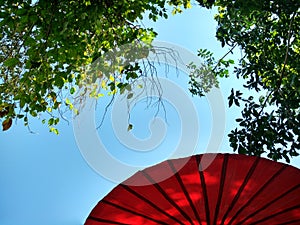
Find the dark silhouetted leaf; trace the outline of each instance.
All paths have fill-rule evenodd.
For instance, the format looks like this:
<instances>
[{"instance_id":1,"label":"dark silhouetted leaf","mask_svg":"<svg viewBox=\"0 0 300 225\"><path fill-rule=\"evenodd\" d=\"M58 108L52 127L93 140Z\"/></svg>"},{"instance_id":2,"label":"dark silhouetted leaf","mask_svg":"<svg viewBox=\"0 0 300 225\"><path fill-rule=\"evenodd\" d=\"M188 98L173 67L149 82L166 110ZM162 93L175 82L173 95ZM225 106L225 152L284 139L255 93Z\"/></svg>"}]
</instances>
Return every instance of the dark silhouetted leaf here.
<instances>
[{"instance_id":1,"label":"dark silhouetted leaf","mask_svg":"<svg viewBox=\"0 0 300 225\"><path fill-rule=\"evenodd\" d=\"M4 131L8 130L11 126L12 124L12 120L13 119L9 118L7 119L2 122L2 126L3 130Z\"/></svg>"},{"instance_id":2,"label":"dark silhouetted leaf","mask_svg":"<svg viewBox=\"0 0 300 225\"><path fill-rule=\"evenodd\" d=\"M129 124L127 128L127 131L131 131L133 129L133 125L131 124Z\"/></svg>"}]
</instances>

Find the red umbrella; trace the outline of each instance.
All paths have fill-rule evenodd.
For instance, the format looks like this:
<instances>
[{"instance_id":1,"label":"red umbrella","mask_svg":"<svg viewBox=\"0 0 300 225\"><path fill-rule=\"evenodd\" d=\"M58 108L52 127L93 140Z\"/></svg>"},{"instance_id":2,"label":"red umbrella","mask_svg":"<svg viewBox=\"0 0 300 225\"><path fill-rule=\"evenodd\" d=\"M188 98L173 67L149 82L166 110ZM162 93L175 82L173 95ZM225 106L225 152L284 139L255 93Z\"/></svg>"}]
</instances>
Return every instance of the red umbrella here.
<instances>
[{"instance_id":1,"label":"red umbrella","mask_svg":"<svg viewBox=\"0 0 300 225\"><path fill-rule=\"evenodd\" d=\"M200 224L204 225L219 224L300 224L300 170L294 167L262 158L250 156L231 154L206 154L196 155L188 158L169 160L154 166L138 172L123 183L116 187L96 205L86 220L85 225L114 224L148 224L180 224L184 225L193 224ZM215 158L206 169L201 170L206 160L202 160L207 156Z\"/></svg>"}]
</instances>

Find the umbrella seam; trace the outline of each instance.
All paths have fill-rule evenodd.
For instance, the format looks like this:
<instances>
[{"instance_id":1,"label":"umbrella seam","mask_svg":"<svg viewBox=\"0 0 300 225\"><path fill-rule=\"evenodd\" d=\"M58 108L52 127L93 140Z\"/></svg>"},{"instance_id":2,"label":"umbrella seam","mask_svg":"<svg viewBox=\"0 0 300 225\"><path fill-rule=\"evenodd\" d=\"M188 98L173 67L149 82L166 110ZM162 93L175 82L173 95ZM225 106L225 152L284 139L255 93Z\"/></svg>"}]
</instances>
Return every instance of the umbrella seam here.
<instances>
[{"instance_id":1,"label":"umbrella seam","mask_svg":"<svg viewBox=\"0 0 300 225\"><path fill-rule=\"evenodd\" d=\"M114 224L123 225L129 225L131 224L117 222L115 221L108 220L95 217L91 216L90 216L86 219L88 220L92 220L98 222L102 222Z\"/></svg>"},{"instance_id":2,"label":"umbrella seam","mask_svg":"<svg viewBox=\"0 0 300 225\"><path fill-rule=\"evenodd\" d=\"M252 225L260 223L269 219L278 215L281 215L279 214L285 213L292 210L300 208L300 204L295 206L294 206L281 211L274 214L268 216L260 220L256 221L253 223L252 224Z\"/></svg>"},{"instance_id":3,"label":"umbrella seam","mask_svg":"<svg viewBox=\"0 0 300 225\"><path fill-rule=\"evenodd\" d=\"M120 209L124 210L133 214L136 215L140 216L147 219L155 222L159 224L165 224L167 225L167 223L162 222L155 219L147 216L143 214L136 212L127 208L116 204L111 202L104 199L103 198L102 203L103 203L113 206Z\"/></svg>"},{"instance_id":4,"label":"umbrella seam","mask_svg":"<svg viewBox=\"0 0 300 225\"><path fill-rule=\"evenodd\" d=\"M181 223L178 219L171 215L167 213L162 209L156 205L148 199L141 195L137 192L132 189L128 186L124 185L122 185L125 190L133 194L134 195L135 195L142 200L146 202L151 206L156 209L163 214L175 221L179 223Z\"/></svg>"},{"instance_id":5,"label":"umbrella seam","mask_svg":"<svg viewBox=\"0 0 300 225\"><path fill-rule=\"evenodd\" d=\"M178 170L177 172L172 162L170 161L168 161L169 165L174 173L175 176L177 180L181 187L181 188L185 195L193 211L195 216L200 224L201 224L201 220L197 212L196 208L191 199L190 196L187 191L180 176ZM191 224L193 224L192 222L191 220Z\"/></svg>"},{"instance_id":6,"label":"umbrella seam","mask_svg":"<svg viewBox=\"0 0 300 225\"><path fill-rule=\"evenodd\" d=\"M228 155L226 155L228 154L224 155L224 159L223 161L221 177L220 181L219 192L218 198L216 206L214 220L213 224L216 224L218 215L219 213L219 209L223 193L224 189L224 186L226 174L228 162Z\"/></svg>"},{"instance_id":7,"label":"umbrella seam","mask_svg":"<svg viewBox=\"0 0 300 225\"><path fill-rule=\"evenodd\" d=\"M285 225L292 224L297 222L297 224L300 224L300 219L295 219L297 220L293 220L279 224L277 225Z\"/></svg>"},{"instance_id":8,"label":"umbrella seam","mask_svg":"<svg viewBox=\"0 0 300 225\"><path fill-rule=\"evenodd\" d=\"M202 191L204 196L205 209L207 225L210 225L210 212L208 199L206 186L205 179L201 164L200 157L200 156L196 158L197 162L197 163L199 166L199 174L201 182Z\"/></svg>"},{"instance_id":9,"label":"umbrella seam","mask_svg":"<svg viewBox=\"0 0 300 225\"><path fill-rule=\"evenodd\" d=\"M269 202L264 205L259 209L252 213L242 220L240 224L242 224L252 216L263 210L267 208L275 202L279 200L286 195L291 192L292 192L300 187L300 184L297 185L291 188L290 189L279 196L271 201L272 202Z\"/></svg>"},{"instance_id":10,"label":"umbrella seam","mask_svg":"<svg viewBox=\"0 0 300 225\"><path fill-rule=\"evenodd\" d=\"M169 197L159 185L159 184L155 182L151 176L144 171L141 171L144 175L154 186L164 197L164 198L172 204L181 214L182 215L188 220L189 220L189 218L183 210L170 198Z\"/></svg>"},{"instance_id":11,"label":"umbrella seam","mask_svg":"<svg viewBox=\"0 0 300 225\"><path fill-rule=\"evenodd\" d=\"M254 199L258 196L258 194L262 192L273 180L287 168L287 165L284 165L274 174L273 175L257 192L241 207L238 211L230 220L228 224L229 225L231 225L236 218L244 209L245 208L250 204L251 204Z\"/></svg>"},{"instance_id":12,"label":"umbrella seam","mask_svg":"<svg viewBox=\"0 0 300 225\"><path fill-rule=\"evenodd\" d=\"M222 223L223 225L229 213L233 208L245 187L248 182L253 174L260 160L260 159L258 156L253 163L246 176L243 182L234 198L228 208L222 219L221 225Z\"/></svg>"}]
</instances>

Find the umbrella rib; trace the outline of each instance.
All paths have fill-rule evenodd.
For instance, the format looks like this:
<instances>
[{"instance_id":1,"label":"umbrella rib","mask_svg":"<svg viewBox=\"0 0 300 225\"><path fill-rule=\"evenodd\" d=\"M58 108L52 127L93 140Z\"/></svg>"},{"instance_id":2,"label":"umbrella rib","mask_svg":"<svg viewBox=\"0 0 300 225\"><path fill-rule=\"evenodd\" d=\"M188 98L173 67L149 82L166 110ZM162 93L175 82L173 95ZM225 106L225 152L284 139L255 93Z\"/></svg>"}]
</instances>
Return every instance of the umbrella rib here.
<instances>
[{"instance_id":1,"label":"umbrella rib","mask_svg":"<svg viewBox=\"0 0 300 225\"><path fill-rule=\"evenodd\" d=\"M202 167L200 160L200 159L199 155L196 159L197 161L198 166L199 164L199 174L201 182L201 185L204 197L205 210L206 216L206 220L208 225L210 225L210 212L208 198L207 194L207 190L206 186L205 179Z\"/></svg>"},{"instance_id":2,"label":"umbrella rib","mask_svg":"<svg viewBox=\"0 0 300 225\"><path fill-rule=\"evenodd\" d=\"M266 188L267 188L268 185L287 168L287 165L285 164L274 174L273 175L257 192L251 197L247 203L242 206L238 211L230 220L228 224L229 225L231 225L239 214L249 205L252 203L259 194L260 193Z\"/></svg>"},{"instance_id":3,"label":"umbrella rib","mask_svg":"<svg viewBox=\"0 0 300 225\"><path fill-rule=\"evenodd\" d=\"M229 213L233 208L234 206L241 194L251 177L255 170L261 158L257 157L247 174L242 184L239 189L237 194L235 196L228 208L222 219L221 225L222 223L223 225Z\"/></svg>"},{"instance_id":4,"label":"umbrella rib","mask_svg":"<svg viewBox=\"0 0 300 225\"><path fill-rule=\"evenodd\" d=\"M297 185L291 188L287 191L282 194L276 198L272 200L273 201L267 203L257 210L249 215L240 222L239 224L244 224L244 222L256 214L265 209L274 203L279 200L283 197L291 192L292 192L297 189L300 188L300 184Z\"/></svg>"},{"instance_id":5,"label":"umbrella rib","mask_svg":"<svg viewBox=\"0 0 300 225\"><path fill-rule=\"evenodd\" d=\"M104 199L102 199L102 203L104 203L115 207L116 208L126 211L135 215L138 215L139 216L155 222L159 224L169 225L167 223L160 221L159 221L155 219L140 213L134 211L125 207L119 205L111 202Z\"/></svg>"},{"instance_id":6,"label":"umbrella rib","mask_svg":"<svg viewBox=\"0 0 300 225\"><path fill-rule=\"evenodd\" d=\"M181 188L185 195L193 211L196 218L200 225L201 225L201 220L199 214L198 214L195 206L187 190L184 185L182 180L178 172L174 166L174 164L170 161L168 161L169 165L174 173L177 180L181 187Z\"/></svg>"},{"instance_id":7,"label":"umbrella rib","mask_svg":"<svg viewBox=\"0 0 300 225\"><path fill-rule=\"evenodd\" d=\"M180 224L182 224L180 220L179 220L175 217L167 213L162 209L156 205L148 199L141 195L137 192L132 189L128 186L124 185L121 186L127 191L131 193L142 200L146 202L151 206L163 214L175 221L179 223Z\"/></svg>"},{"instance_id":8,"label":"umbrella rib","mask_svg":"<svg viewBox=\"0 0 300 225\"><path fill-rule=\"evenodd\" d=\"M164 197L166 200L170 202L170 204L172 204L181 214L182 215L192 224L192 222L188 215L173 201L155 181L152 177L143 170L144 171L141 171L143 174L154 186Z\"/></svg>"},{"instance_id":9,"label":"umbrella rib","mask_svg":"<svg viewBox=\"0 0 300 225\"><path fill-rule=\"evenodd\" d=\"M99 218L91 216L90 216L86 219L88 220L92 220L98 222L108 223L111 224L126 225L130 225L130 224L118 222L104 219Z\"/></svg>"},{"instance_id":10,"label":"umbrella rib","mask_svg":"<svg viewBox=\"0 0 300 225\"><path fill-rule=\"evenodd\" d=\"M223 161L221 177L220 181L219 192L218 198L216 206L214 220L213 224L217 224L217 219L219 212L221 201L223 193L223 191L225 180L227 168L228 160L228 156L226 153L224 156L224 161Z\"/></svg>"},{"instance_id":11,"label":"umbrella rib","mask_svg":"<svg viewBox=\"0 0 300 225\"><path fill-rule=\"evenodd\" d=\"M253 223L251 223L252 225L260 223L274 217L287 212L290 211L295 210L293 209L298 209L300 208L300 204L295 206L294 206L281 211L274 214L268 216L260 220L256 221Z\"/></svg>"},{"instance_id":12,"label":"umbrella rib","mask_svg":"<svg viewBox=\"0 0 300 225\"><path fill-rule=\"evenodd\" d=\"M300 219L297 219L289 221L282 223L277 225L282 225L295 224L297 221L297 224L300 224Z\"/></svg>"}]
</instances>

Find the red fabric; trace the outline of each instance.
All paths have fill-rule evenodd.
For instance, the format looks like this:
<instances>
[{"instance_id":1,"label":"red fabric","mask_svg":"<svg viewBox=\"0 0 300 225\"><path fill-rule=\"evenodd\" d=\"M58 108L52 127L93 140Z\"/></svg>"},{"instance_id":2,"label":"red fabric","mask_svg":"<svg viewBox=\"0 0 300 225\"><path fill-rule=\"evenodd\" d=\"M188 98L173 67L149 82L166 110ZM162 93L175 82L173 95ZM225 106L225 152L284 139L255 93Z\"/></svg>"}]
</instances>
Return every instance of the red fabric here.
<instances>
[{"instance_id":1,"label":"red fabric","mask_svg":"<svg viewBox=\"0 0 300 225\"><path fill-rule=\"evenodd\" d=\"M204 155L198 155L187 158L167 161L139 172L115 188L102 200L94 208L87 219L85 225L114 224L185 224L254 224L279 224L289 222L289 224L300 224L300 170L291 166L261 158L232 154L217 154L210 166L203 171L198 170L205 163L200 163ZM141 186L133 186L138 183L148 184ZM168 178L163 180L164 176Z\"/></svg>"}]
</instances>

